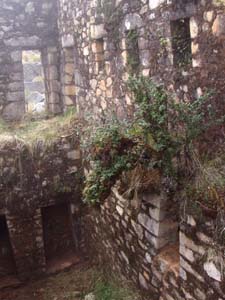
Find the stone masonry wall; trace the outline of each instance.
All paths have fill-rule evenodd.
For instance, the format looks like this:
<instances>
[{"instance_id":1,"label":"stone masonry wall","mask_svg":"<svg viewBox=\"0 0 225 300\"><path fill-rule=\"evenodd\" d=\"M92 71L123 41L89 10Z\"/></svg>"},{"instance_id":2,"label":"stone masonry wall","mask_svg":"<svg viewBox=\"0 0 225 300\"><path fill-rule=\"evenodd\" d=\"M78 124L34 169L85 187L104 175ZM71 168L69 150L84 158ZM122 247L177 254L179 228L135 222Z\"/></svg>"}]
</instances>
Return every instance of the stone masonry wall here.
<instances>
[{"instance_id":1,"label":"stone masonry wall","mask_svg":"<svg viewBox=\"0 0 225 300\"><path fill-rule=\"evenodd\" d=\"M46 271L46 255L44 247L42 208L54 205L66 205L70 211L71 217L74 223L71 227L71 232L76 232L81 229L75 227L79 226L78 221L80 217L80 190L82 173L81 164L81 159L79 147L79 142L76 136L72 135L68 137L58 138L50 148L41 143L37 143L36 147L31 148L20 141L12 139L5 142L1 142L0 153L0 214L5 215L8 227L10 239L12 246L18 276L23 279L38 275ZM77 242L77 237L75 237L74 243L78 247L82 241Z\"/></svg>"},{"instance_id":2,"label":"stone masonry wall","mask_svg":"<svg viewBox=\"0 0 225 300\"><path fill-rule=\"evenodd\" d=\"M91 235L91 254L95 250L101 262L111 267L114 272L118 272L138 285L145 293L144 299L177 300L209 300L213 299L220 300L225 299L225 276L223 267L225 262L224 247L219 247L213 238L216 228L215 220L209 219L201 221L187 214L178 231L178 223L169 209L172 203L163 195L150 194L144 195L141 201L141 206L138 210L129 205L130 201L123 198L114 187L110 196L99 210L91 210L86 218L88 225L88 243ZM178 212L180 207L176 205Z\"/></svg>"},{"instance_id":3,"label":"stone masonry wall","mask_svg":"<svg viewBox=\"0 0 225 300\"><path fill-rule=\"evenodd\" d=\"M59 82L59 61L56 54L58 45L57 10L57 1L53 0L48 0L33 1L1 0L0 3L0 113L6 120L16 120L21 118L24 114L25 109L24 90L24 84L22 60L22 50L39 50L43 52L43 66L45 70L46 81L46 90L48 107L51 112L58 112L61 110L59 96L60 91Z\"/></svg>"},{"instance_id":4,"label":"stone masonry wall","mask_svg":"<svg viewBox=\"0 0 225 300\"><path fill-rule=\"evenodd\" d=\"M59 5L59 28L62 47L74 47L76 99L78 108L82 114L93 114L103 119L105 115L114 113L122 118L132 114L133 104L131 97L127 89L127 80L130 72L127 33L133 29L137 32L138 42L139 65L137 69L140 74L152 77L157 83L162 83L179 99L189 100L198 97L208 90L212 90L216 93L212 101L212 105L216 105L220 111L224 111L224 87L222 78L224 77L224 21L225 15L221 1L211 0L179 0L175 1L157 0L114 1L78 0L74 1L68 0L60 0ZM188 32L190 43L187 48L191 57L182 65L177 65L176 51L177 47L173 45L174 31L183 21L188 24Z\"/></svg>"},{"instance_id":5,"label":"stone masonry wall","mask_svg":"<svg viewBox=\"0 0 225 300\"><path fill-rule=\"evenodd\" d=\"M152 78L156 83L163 84L174 96L177 101L181 99L188 101L195 99L208 91L214 91L211 103L214 108L224 114L224 86L223 82L225 66L224 54L225 26L225 18L224 1L216 0L133 0L106 1L90 0L59 0L59 32L62 49L74 48L74 61L76 106L81 116L85 115L104 120L106 116L114 114L123 120L133 115L134 106L133 100L127 88L127 81L131 73L137 73ZM99 211L90 211L88 218L90 223L89 240L94 227L93 244L101 260L110 261L113 269L130 278L148 293L146 299L151 296L161 300L183 299L198 300L225 299L223 266L224 264L224 249L218 252L219 246L215 243L211 248L212 234L217 226L213 220L206 220L204 224L200 224L191 216L179 219L179 235L177 228L177 220L172 219L173 214L170 214L169 221L173 225L171 230L164 215L165 209L162 203L168 201L164 198L155 200L155 195L149 195L150 203L143 202L139 212L129 208L125 199L114 190ZM136 69L132 70L130 59L134 52L130 46L128 36L132 31L138 39L134 45L136 57ZM187 52L183 58L179 51L179 43L185 43ZM213 138L221 137L221 131L213 132ZM179 202L173 206L180 212ZM214 253L210 259L208 253Z\"/></svg>"}]
</instances>

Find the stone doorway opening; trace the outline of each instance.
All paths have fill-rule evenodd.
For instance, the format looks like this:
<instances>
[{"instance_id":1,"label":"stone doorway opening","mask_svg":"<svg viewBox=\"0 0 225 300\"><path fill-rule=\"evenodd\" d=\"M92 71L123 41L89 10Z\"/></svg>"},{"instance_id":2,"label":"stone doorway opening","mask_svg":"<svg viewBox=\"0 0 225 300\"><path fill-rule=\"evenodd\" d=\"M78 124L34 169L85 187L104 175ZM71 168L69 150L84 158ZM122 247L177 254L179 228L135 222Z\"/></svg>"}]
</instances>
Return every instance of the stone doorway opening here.
<instances>
[{"instance_id":1,"label":"stone doorway opening","mask_svg":"<svg viewBox=\"0 0 225 300\"><path fill-rule=\"evenodd\" d=\"M42 208L43 236L44 234L44 244L46 261L47 273L54 273L69 267L74 264L79 262L79 258L76 249L72 218L71 210L69 205L65 203L57 205L54 205Z\"/></svg>"},{"instance_id":2,"label":"stone doorway opening","mask_svg":"<svg viewBox=\"0 0 225 300\"><path fill-rule=\"evenodd\" d=\"M0 279L2 282L2 278L11 275L16 275L16 267L15 263L11 244L7 225L6 218L4 215L0 215Z\"/></svg>"},{"instance_id":3,"label":"stone doorway opening","mask_svg":"<svg viewBox=\"0 0 225 300\"><path fill-rule=\"evenodd\" d=\"M42 63L41 52L38 50L27 50L22 52L22 58L24 77L24 86L25 96L26 112L33 114L40 114L46 111L46 102L45 83L43 67Z\"/></svg>"}]
</instances>

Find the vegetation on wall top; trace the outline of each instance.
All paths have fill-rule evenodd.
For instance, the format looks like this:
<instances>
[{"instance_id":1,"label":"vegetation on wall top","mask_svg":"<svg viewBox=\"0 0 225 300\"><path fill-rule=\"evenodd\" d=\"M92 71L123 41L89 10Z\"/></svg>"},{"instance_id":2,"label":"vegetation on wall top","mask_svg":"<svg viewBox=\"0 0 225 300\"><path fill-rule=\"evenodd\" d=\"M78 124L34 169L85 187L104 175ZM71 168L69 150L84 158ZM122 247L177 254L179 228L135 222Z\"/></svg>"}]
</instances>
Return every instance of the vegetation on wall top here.
<instances>
[{"instance_id":1,"label":"vegetation on wall top","mask_svg":"<svg viewBox=\"0 0 225 300\"><path fill-rule=\"evenodd\" d=\"M9 142L13 139L18 139L22 141L26 144L30 144L31 145L36 143L40 141L44 144L49 144L65 133L68 134L71 130L74 131L74 125L77 121L75 109L69 109L62 115L61 115L46 119L35 120L35 119L26 118L22 121L18 123L7 123L0 119L0 140L1 146Z\"/></svg>"},{"instance_id":2,"label":"vegetation on wall top","mask_svg":"<svg viewBox=\"0 0 225 300\"><path fill-rule=\"evenodd\" d=\"M193 155L196 154L196 146L200 137L207 132L210 127L225 121L224 118L217 119L216 114L210 103L210 93L204 96L196 99L192 102L181 102L177 103L172 95L168 94L164 88L153 83L151 79L141 76L132 76L129 81L129 87L134 96L137 107L134 121L130 122L122 122L116 119L99 127L92 133L92 137L89 141L90 154L89 158L92 170L86 180L86 186L84 190L84 198L86 202L91 203L101 202L110 192L111 188L124 172L129 172L137 168L145 170L145 174L155 174L154 171L158 170L161 176L165 176L176 179L183 173L186 177L194 174L195 169L193 165ZM160 177L157 183L152 184L151 180L145 180L144 188L158 188L160 183ZM214 199L219 208L222 204L214 192ZM139 191L143 190L143 186L138 184Z\"/></svg>"}]
</instances>

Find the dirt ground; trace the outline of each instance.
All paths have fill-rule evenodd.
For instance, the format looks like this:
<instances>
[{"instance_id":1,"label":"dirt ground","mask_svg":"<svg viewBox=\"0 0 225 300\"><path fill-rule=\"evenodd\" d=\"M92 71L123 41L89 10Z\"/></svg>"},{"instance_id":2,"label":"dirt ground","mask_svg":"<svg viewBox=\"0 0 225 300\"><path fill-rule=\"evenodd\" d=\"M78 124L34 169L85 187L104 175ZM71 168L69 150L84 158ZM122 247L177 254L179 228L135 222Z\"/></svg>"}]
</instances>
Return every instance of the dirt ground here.
<instances>
[{"instance_id":1,"label":"dirt ground","mask_svg":"<svg viewBox=\"0 0 225 300\"><path fill-rule=\"evenodd\" d=\"M141 300L139 293L127 283L122 283L122 281L116 281L113 279L107 279L99 269L98 267L89 263L82 263L74 266L69 270L39 280L34 282L30 282L26 285L14 288L6 289L0 291L0 300L83 300L86 295L93 292L97 300Z\"/></svg>"}]
</instances>

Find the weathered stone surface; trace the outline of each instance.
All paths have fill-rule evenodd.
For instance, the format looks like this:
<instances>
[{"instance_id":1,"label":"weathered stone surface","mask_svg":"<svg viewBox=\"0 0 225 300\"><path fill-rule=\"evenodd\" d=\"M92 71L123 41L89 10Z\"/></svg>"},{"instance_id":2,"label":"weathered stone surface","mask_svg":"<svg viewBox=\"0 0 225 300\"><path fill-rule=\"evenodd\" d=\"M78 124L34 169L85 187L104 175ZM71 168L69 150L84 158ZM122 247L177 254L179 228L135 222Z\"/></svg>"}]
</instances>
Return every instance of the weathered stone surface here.
<instances>
[{"instance_id":1,"label":"weathered stone surface","mask_svg":"<svg viewBox=\"0 0 225 300\"><path fill-rule=\"evenodd\" d=\"M94 294L92 293L89 294L85 296L85 300L96 300L96 298Z\"/></svg>"},{"instance_id":2,"label":"weathered stone surface","mask_svg":"<svg viewBox=\"0 0 225 300\"><path fill-rule=\"evenodd\" d=\"M165 3L165 0L149 0L149 5L150 9L155 9L161 5L161 4Z\"/></svg>"},{"instance_id":3,"label":"weathered stone surface","mask_svg":"<svg viewBox=\"0 0 225 300\"><path fill-rule=\"evenodd\" d=\"M13 102L5 106L3 111L2 116L3 118L10 121L19 120L22 118L25 112L25 103L23 102Z\"/></svg>"},{"instance_id":4,"label":"weathered stone surface","mask_svg":"<svg viewBox=\"0 0 225 300\"><path fill-rule=\"evenodd\" d=\"M225 36L225 16L221 14L222 15L218 15L215 20L212 27L212 31L214 35L218 37L223 36Z\"/></svg>"},{"instance_id":5,"label":"weathered stone surface","mask_svg":"<svg viewBox=\"0 0 225 300\"><path fill-rule=\"evenodd\" d=\"M106 31L104 27L104 24L99 24L97 25L91 25L90 30L91 34L91 38L94 39L99 39L107 35Z\"/></svg>"},{"instance_id":6,"label":"weathered stone surface","mask_svg":"<svg viewBox=\"0 0 225 300\"><path fill-rule=\"evenodd\" d=\"M211 262L205 262L204 265L204 269L208 275L210 277L217 281L221 282L222 280L222 268L220 271L219 269L213 261L209 261Z\"/></svg>"}]
</instances>

